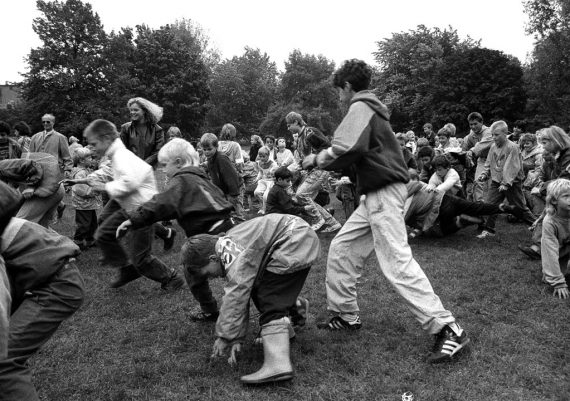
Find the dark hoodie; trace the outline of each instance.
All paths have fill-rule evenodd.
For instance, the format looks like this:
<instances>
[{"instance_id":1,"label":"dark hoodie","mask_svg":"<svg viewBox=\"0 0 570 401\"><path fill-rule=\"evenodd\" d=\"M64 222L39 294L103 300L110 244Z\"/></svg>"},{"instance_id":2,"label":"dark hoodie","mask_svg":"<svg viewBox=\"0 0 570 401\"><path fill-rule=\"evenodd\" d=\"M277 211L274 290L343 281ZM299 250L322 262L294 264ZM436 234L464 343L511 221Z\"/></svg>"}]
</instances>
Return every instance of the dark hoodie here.
<instances>
[{"instance_id":1,"label":"dark hoodie","mask_svg":"<svg viewBox=\"0 0 570 401\"><path fill-rule=\"evenodd\" d=\"M153 224L158 221L176 219L188 237L201 233L206 233L215 222L228 218L233 208L220 189L209 180L204 172L198 167L184 167L170 179L165 190L152 198L129 215L134 229Z\"/></svg>"},{"instance_id":2,"label":"dark hoodie","mask_svg":"<svg viewBox=\"0 0 570 401\"><path fill-rule=\"evenodd\" d=\"M409 173L399 144L391 128L387 109L371 91L359 91L352 99L348 112L334 134L331 147L319 153L316 162L319 167L328 170L344 170L352 166L356 174L356 186L359 194L365 194L398 182L405 183L409 182Z\"/></svg>"}]
</instances>

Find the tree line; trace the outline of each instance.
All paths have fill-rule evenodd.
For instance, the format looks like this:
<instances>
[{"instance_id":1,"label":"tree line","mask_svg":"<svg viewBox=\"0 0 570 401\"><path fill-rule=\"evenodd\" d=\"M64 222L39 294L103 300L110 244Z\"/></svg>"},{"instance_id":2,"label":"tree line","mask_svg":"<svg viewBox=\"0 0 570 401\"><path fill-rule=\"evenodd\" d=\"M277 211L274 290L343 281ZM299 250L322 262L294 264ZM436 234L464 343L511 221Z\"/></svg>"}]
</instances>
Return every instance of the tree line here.
<instances>
[{"instance_id":1,"label":"tree line","mask_svg":"<svg viewBox=\"0 0 570 401\"><path fill-rule=\"evenodd\" d=\"M126 101L133 97L144 97L164 107L163 126L177 125L187 138L197 138L204 132L218 132L223 123L232 122L238 129L239 136L248 137L252 134L283 136L287 133L284 117L291 110L302 112L308 123L331 135L342 118L338 97L330 81L336 64L322 55L310 55L293 49L282 72L264 51L246 47L242 55L222 60L199 25L188 19L182 19L154 30L143 24L106 33L99 16L90 5L79 0L46 1L38 0L37 5L41 15L33 21L32 28L42 42L41 46L31 50L27 58L28 70L20 84L23 100L19 106L0 112L0 118L12 122L24 120L40 131L39 119L45 112L55 113L59 132L77 135L94 118L106 118L119 124L128 120ZM535 47L527 63L523 65L518 59L499 51L481 47L480 42L469 38L460 38L453 26L443 29L420 26L410 31L397 33L376 43L373 90L389 106L394 131L414 130L417 134L426 121L438 128L449 121L456 124L460 137L468 132L466 117L471 111L479 111L488 122L500 119L523 126L529 131L555 123L564 127L570 125L570 71L568 67L570 54L570 0L524 0L523 5L528 16L527 33L535 37Z\"/></svg>"}]
</instances>

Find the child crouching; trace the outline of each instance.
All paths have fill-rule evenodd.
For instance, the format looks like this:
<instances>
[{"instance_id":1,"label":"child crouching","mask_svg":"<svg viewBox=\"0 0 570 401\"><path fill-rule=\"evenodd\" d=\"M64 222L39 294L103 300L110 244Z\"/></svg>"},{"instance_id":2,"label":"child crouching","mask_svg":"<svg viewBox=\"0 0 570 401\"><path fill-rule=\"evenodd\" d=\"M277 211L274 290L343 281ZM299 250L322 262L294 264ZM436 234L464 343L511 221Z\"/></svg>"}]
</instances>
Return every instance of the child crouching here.
<instances>
[{"instance_id":1,"label":"child crouching","mask_svg":"<svg viewBox=\"0 0 570 401\"><path fill-rule=\"evenodd\" d=\"M234 364L247 331L250 298L260 313L259 321L264 352L264 364L257 372L241 377L243 384L259 384L293 379L294 375L289 350L290 311L294 306L308 274L310 267L320 256L320 244L317 236L306 222L294 215L270 214L265 216L247 221L229 230L225 236L198 235L188 239L182 249L183 263L188 274L206 280L210 277L226 277L228 281L216 325L216 339L213 348L212 357L222 356L227 348L231 347L229 363Z\"/></svg>"},{"instance_id":2,"label":"child crouching","mask_svg":"<svg viewBox=\"0 0 570 401\"><path fill-rule=\"evenodd\" d=\"M542 230L541 246L543 281L551 286L554 290L553 295L566 300L570 295L567 282L568 274L564 275L562 271L567 270L567 265L570 258L570 180L564 179L557 179L549 184L547 188L546 207L546 215L543 221Z\"/></svg>"}]
</instances>

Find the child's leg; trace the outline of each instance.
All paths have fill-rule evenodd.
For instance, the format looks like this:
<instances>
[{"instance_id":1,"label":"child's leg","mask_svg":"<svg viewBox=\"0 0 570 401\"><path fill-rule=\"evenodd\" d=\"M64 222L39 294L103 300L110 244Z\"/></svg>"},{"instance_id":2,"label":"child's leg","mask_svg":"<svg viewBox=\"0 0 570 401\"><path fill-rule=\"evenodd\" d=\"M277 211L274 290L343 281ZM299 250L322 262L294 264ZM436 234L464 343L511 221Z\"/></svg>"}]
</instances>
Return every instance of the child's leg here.
<instances>
[{"instance_id":1,"label":"child's leg","mask_svg":"<svg viewBox=\"0 0 570 401\"><path fill-rule=\"evenodd\" d=\"M116 229L122 222L128 219L128 215L124 212L116 201L110 200L101 214L107 216L100 224L95 234L95 238L100 249L101 249L105 263L108 263L116 267L121 267L129 264L129 259L124 249L116 238Z\"/></svg>"},{"instance_id":2,"label":"child's leg","mask_svg":"<svg viewBox=\"0 0 570 401\"><path fill-rule=\"evenodd\" d=\"M90 215L88 210L81 210L75 209L75 220L76 230L74 236L74 242L79 243L83 243L86 239L88 235L90 226Z\"/></svg>"},{"instance_id":3,"label":"child's leg","mask_svg":"<svg viewBox=\"0 0 570 401\"><path fill-rule=\"evenodd\" d=\"M274 185L274 181L268 181L266 185L266 188L263 194L262 199L262 210L266 211L266 206L268 195L270 190L273 186Z\"/></svg>"},{"instance_id":4,"label":"child's leg","mask_svg":"<svg viewBox=\"0 0 570 401\"><path fill-rule=\"evenodd\" d=\"M487 199L487 203L498 205L505 199L504 193L500 192L499 189L500 184L498 182L492 181L488 189ZM487 220L485 225L485 229L493 234L495 231L495 227L497 216L495 215L490 215Z\"/></svg>"},{"instance_id":5,"label":"child's leg","mask_svg":"<svg viewBox=\"0 0 570 401\"><path fill-rule=\"evenodd\" d=\"M259 200L260 204L262 205L260 210L261 210L265 211L264 207L263 198L267 184L267 181L263 179L260 179L254 192L255 197Z\"/></svg>"},{"instance_id":6,"label":"child's leg","mask_svg":"<svg viewBox=\"0 0 570 401\"><path fill-rule=\"evenodd\" d=\"M141 275L158 282L162 284L161 288L167 290L179 290L183 285L184 281L176 269L165 265L162 261L151 254L152 249L153 227L151 226L129 231L126 238L128 246L129 254L131 260L134 267Z\"/></svg>"},{"instance_id":7,"label":"child's leg","mask_svg":"<svg viewBox=\"0 0 570 401\"><path fill-rule=\"evenodd\" d=\"M85 239L88 245L93 245L94 241L95 241L94 236L96 231L98 227L97 220L97 215L96 210L89 210L89 226L87 234Z\"/></svg>"},{"instance_id":8,"label":"child's leg","mask_svg":"<svg viewBox=\"0 0 570 401\"><path fill-rule=\"evenodd\" d=\"M533 224L536 219L536 217L530 210L527 206L521 186L520 182L514 182L508 189L505 193L506 198L510 204L518 208L523 211L522 214L521 219L530 226Z\"/></svg>"}]
</instances>

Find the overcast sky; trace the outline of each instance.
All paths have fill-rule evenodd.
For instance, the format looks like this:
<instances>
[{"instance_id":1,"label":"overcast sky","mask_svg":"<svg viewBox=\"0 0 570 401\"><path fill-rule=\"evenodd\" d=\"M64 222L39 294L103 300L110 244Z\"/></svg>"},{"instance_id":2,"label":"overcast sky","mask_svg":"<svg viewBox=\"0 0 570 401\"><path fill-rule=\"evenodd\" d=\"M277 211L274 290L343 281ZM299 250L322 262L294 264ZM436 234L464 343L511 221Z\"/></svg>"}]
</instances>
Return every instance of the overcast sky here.
<instances>
[{"instance_id":1,"label":"overcast sky","mask_svg":"<svg viewBox=\"0 0 570 401\"><path fill-rule=\"evenodd\" d=\"M201 26L224 58L242 54L245 45L268 53L280 70L292 50L297 49L310 54L321 54L339 64L348 58L359 58L374 64L372 53L377 49L376 42L388 37L393 33L415 29L420 23L430 27L446 28L450 25L462 36L482 40L482 46L499 50L517 57L524 63L534 40L523 31L526 20L521 0L480 0L476 2L463 0L289 0L285 1L253 0L91 0L94 11L98 13L107 32L144 23L154 29L182 18L192 19ZM39 15L35 0L3 0L0 9L4 17L0 26L0 82L21 80L19 73L26 71L25 57L32 48L42 45L32 28L32 20Z\"/></svg>"}]
</instances>

